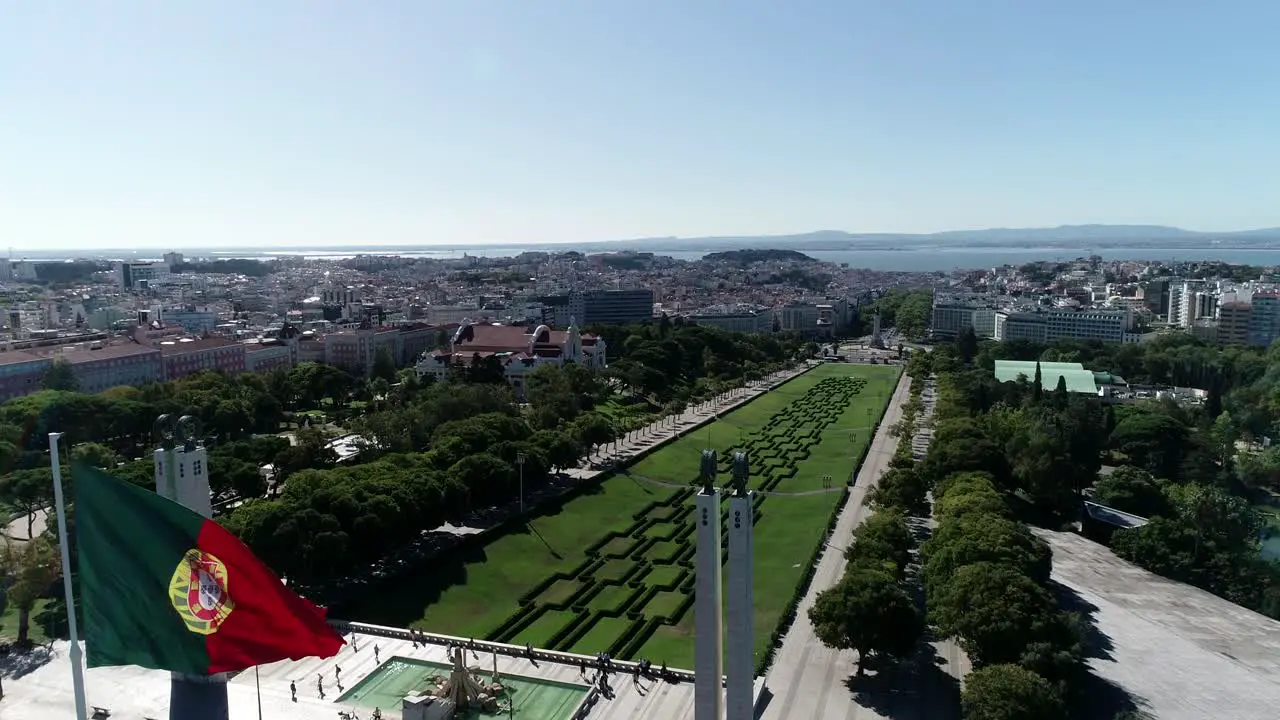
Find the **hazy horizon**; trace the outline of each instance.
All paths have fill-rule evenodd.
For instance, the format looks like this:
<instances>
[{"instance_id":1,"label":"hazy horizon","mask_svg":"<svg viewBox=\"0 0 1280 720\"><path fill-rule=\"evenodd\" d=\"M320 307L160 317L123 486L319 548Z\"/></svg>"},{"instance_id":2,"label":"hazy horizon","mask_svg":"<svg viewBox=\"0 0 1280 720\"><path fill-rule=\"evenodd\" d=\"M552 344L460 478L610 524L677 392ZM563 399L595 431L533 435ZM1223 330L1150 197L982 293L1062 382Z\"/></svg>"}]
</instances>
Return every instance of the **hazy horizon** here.
<instances>
[{"instance_id":1,"label":"hazy horizon","mask_svg":"<svg viewBox=\"0 0 1280 720\"><path fill-rule=\"evenodd\" d=\"M62 5L4 1L0 28L0 133L11 139L0 167L0 243L33 250L197 247L488 246L608 242L614 239L797 234L796 228L852 228L855 233L898 233L1095 223L1163 225L1210 229L1280 226L1280 145L1273 134L1280 98L1264 90L1280 72L1280 57L1268 50L1280 6L1253 1L1176 8L1155 0L958 4L941 0L916 4L741 1L730 6L703 1L483 3L389 0L356 5L293 0L265 4L236 0L201 6L129 2Z\"/></svg>"}]
</instances>

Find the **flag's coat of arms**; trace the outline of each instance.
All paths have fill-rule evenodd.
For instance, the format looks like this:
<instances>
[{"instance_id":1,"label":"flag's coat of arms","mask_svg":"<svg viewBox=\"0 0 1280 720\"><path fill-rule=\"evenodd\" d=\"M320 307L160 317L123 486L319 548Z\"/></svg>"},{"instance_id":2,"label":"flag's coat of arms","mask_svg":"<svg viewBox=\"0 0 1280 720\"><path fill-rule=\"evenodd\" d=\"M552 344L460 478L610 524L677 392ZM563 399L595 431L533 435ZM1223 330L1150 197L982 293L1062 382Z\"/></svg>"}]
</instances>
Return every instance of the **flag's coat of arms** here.
<instances>
[{"instance_id":1,"label":"flag's coat of arms","mask_svg":"<svg viewBox=\"0 0 1280 720\"><path fill-rule=\"evenodd\" d=\"M226 567L216 556L198 549L191 549L186 552L174 571L169 587L171 603L189 631L202 635L215 634L234 609L234 605L228 593L228 575Z\"/></svg>"}]
</instances>

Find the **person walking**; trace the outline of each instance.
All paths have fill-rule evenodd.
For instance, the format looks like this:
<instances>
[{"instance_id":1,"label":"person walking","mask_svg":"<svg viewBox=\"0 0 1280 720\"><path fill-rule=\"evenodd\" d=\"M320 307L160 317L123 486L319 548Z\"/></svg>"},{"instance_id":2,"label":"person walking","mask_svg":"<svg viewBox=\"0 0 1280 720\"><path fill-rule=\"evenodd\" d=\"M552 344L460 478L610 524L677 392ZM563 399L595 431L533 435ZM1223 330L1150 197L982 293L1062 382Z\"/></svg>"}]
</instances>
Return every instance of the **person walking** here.
<instances>
[{"instance_id":1,"label":"person walking","mask_svg":"<svg viewBox=\"0 0 1280 720\"><path fill-rule=\"evenodd\" d=\"M379 655L379 647L376 643L373 648L374 653L375 657L375 664L380 664Z\"/></svg>"},{"instance_id":2,"label":"person walking","mask_svg":"<svg viewBox=\"0 0 1280 720\"><path fill-rule=\"evenodd\" d=\"M292 702L297 703L297 694L296 685L294 681L290 681L290 686L291 698Z\"/></svg>"},{"instance_id":3,"label":"person walking","mask_svg":"<svg viewBox=\"0 0 1280 720\"><path fill-rule=\"evenodd\" d=\"M323 700L325 696L323 685L323 679L322 675L317 674L317 687L319 698Z\"/></svg>"}]
</instances>

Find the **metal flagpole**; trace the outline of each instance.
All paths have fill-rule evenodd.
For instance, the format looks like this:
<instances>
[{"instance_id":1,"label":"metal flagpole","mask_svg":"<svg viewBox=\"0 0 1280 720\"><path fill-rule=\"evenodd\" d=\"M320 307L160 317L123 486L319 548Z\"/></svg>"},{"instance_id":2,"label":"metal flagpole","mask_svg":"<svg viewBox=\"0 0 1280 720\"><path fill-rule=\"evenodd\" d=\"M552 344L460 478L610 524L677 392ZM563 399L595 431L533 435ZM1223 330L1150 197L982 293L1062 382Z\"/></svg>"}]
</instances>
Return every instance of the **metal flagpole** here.
<instances>
[{"instance_id":1,"label":"metal flagpole","mask_svg":"<svg viewBox=\"0 0 1280 720\"><path fill-rule=\"evenodd\" d=\"M77 720L87 720L87 714L81 650L79 644L72 581L66 518L59 454L59 443L62 433L48 433L56 513L58 525L63 581L68 620L74 698L76 706Z\"/></svg>"},{"instance_id":2,"label":"metal flagpole","mask_svg":"<svg viewBox=\"0 0 1280 720\"><path fill-rule=\"evenodd\" d=\"M255 676L255 687L257 696L258 716L258 720L262 720L262 708L258 666L254 666Z\"/></svg>"}]
</instances>

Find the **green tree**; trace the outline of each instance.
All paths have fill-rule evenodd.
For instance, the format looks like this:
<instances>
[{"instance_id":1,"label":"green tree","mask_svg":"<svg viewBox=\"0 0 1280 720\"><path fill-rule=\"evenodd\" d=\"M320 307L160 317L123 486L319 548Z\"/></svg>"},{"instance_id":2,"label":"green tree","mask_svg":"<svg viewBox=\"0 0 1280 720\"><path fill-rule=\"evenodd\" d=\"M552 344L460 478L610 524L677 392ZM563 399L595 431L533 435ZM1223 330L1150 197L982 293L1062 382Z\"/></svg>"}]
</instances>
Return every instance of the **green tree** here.
<instances>
[{"instance_id":1,"label":"green tree","mask_svg":"<svg viewBox=\"0 0 1280 720\"><path fill-rule=\"evenodd\" d=\"M6 592L7 602L18 610L17 642L19 646L29 645L30 615L37 601L60 575L60 565L56 548L41 536L24 543L8 543L3 550L4 573L9 584Z\"/></svg>"},{"instance_id":2,"label":"green tree","mask_svg":"<svg viewBox=\"0 0 1280 720\"><path fill-rule=\"evenodd\" d=\"M533 434L530 439L531 443L541 448L545 451L551 470L564 469L575 467L583 454L583 447L570 432L544 430Z\"/></svg>"},{"instance_id":3,"label":"green tree","mask_svg":"<svg viewBox=\"0 0 1280 720\"><path fill-rule=\"evenodd\" d=\"M956 348L962 360L966 364L971 363L977 354L979 346L979 342L975 332L972 326L966 326L956 340Z\"/></svg>"},{"instance_id":4,"label":"green tree","mask_svg":"<svg viewBox=\"0 0 1280 720\"><path fill-rule=\"evenodd\" d=\"M1140 468L1129 466L1121 466L1099 480L1094 487L1093 499L1100 504L1140 516L1148 518L1169 513L1172 509L1171 504L1157 480L1148 472Z\"/></svg>"},{"instance_id":5,"label":"green tree","mask_svg":"<svg viewBox=\"0 0 1280 720\"><path fill-rule=\"evenodd\" d=\"M895 511L882 510L873 514L862 522L854 531L852 544L844 551L848 562L855 565L865 565L890 571L900 579L911 559L911 552L915 545L914 539L907 524L905 516Z\"/></svg>"},{"instance_id":6,"label":"green tree","mask_svg":"<svg viewBox=\"0 0 1280 720\"><path fill-rule=\"evenodd\" d=\"M868 495L868 500L874 508L883 511L897 511L905 514L922 515L927 513L927 499L928 487L923 477L913 469L897 467L892 467L882 475Z\"/></svg>"},{"instance_id":7,"label":"green tree","mask_svg":"<svg viewBox=\"0 0 1280 720\"><path fill-rule=\"evenodd\" d=\"M1146 470L1159 477L1177 478L1189 432L1184 424L1167 415L1147 412L1139 412L1119 420L1110 438L1111 447L1125 455L1131 463Z\"/></svg>"},{"instance_id":8,"label":"green tree","mask_svg":"<svg viewBox=\"0 0 1280 720\"><path fill-rule=\"evenodd\" d=\"M944 590L962 568L982 562L998 563L1014 569L1041 584L1048 582L1051 574L1052 554L1047 544L1029 531L1025 525L994 515L984 515L974 513L940 523L932 537L921 548L925 586L932 598Z\"/></svg>"},{"instance_id":9,"label":"green tree","mask_svg":"<svg viewBox=\"0 0 1280 720\"><path fill-rule=\"evenodd\" d=\"M41 389L50 390L76 392L80 391L80 384L70 363L60 359L55 359L41 376Z\"/></svg>"},{"instance_id":10,"label":"green tree","mask_svg":"<svg viewBox=\"0 0 1280 720\"><path fill-rule=\"evenodd\" d=\"M966 720L1066 720L1068 713L1062 697L1052 684L1035 673L1018 666L1009 664L998 664L976 670L967 676L961 700L963 715Z\"/></svg>"},{"instance_id":11,"label":"green tree","mask_svg":"<svg viewBox=\"0 0 1280 720\"><path fill-rule=\"evenodd\" d=\"M1233 419L1229 412L1222 412L1215 419L1208 432L1208 445L1214 456L1215 460L1225 468L1229 468L1236 454L1236 443L1239 438L1239 432Z\"/></svg>"},{"instance_id":12,"label":"green tree","mask_svg":"<svg viewBox=\"0 0 1280 720\"><path fill-rule=\"evenodd\" d=\"M1056 610L1054 601L1046 590L1017 568L994 562L979 562L961 567L929 597L930 619L937 627L942 637L955 638L976 666L1019 661L1027 647L1042 633L1045 624L1052 621Z\"/></svg>"},{"instance_id":13,"label":"green tree","mask_svg":"<svg viewBox=\"0 0 1280 720\"><path fill-rule=\"evenodd\" d=\"M114 471L119 461L119 456L110 448L97 442L86 442L75 445L71 450L72 461L107 470Z\"/></svg>"},{"instance_id":14,"label":"green tree","mask_svg":"<svg viewBox=\"0 0 1280 720\"><path fill-rule=\"evenodd\" d=\"M30 469L18 470L0 479L0 497L10 506L27 519L27 539L32 538L36 513L49 507L52 502L53 487L51 470L45 466Z\"/></svg>"},{"instance_id":15,"label":"green tree","mask_svg":"<svg viewBox=\"0 0 1280 720\"><path fill-rule=\"evenodd\" d=\"M370 379L382 379L388 383L392 382L396 379L397 364L389 348L384 346L377 349L370 372Z\"/></svg>"},{"instance_id":16,"label":"green tree","mask_svg":"<svg viewBox=\"0 0 1280 720\"><path fill-rule=\"evenodd\" d=\"M836 649L853 649L859 653L858 675L863 673L866 659L873 653L894 657L905 657L912 652L923 628L923 624L914 604L892 575L885 571L867 567L852 566L835 586L820 593L808 613L817 637L823 644Z\"/></svg>"}]
</instances>

